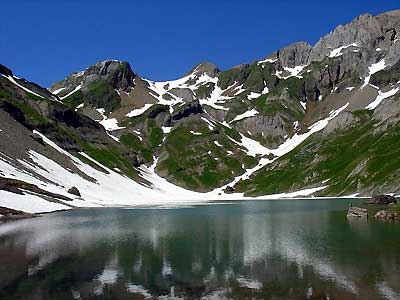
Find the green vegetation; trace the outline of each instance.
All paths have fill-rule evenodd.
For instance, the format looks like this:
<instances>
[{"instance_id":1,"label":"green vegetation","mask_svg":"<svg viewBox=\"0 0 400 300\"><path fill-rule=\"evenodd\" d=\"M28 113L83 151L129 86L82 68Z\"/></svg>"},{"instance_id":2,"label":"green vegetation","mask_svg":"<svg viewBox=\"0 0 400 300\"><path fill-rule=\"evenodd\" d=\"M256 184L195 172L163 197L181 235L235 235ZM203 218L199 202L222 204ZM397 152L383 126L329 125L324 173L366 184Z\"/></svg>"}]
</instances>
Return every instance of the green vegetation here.
<instances>
[{"instance_id":1,"label":"green vegetation","mask_svg":"<svg viewBox=\"0 0 400 300\"><path fill-rule=\"evenodd\" d=\"M63 103L67 105L69 108L74 109L84 101L83 95L81 90L77 91L71 95L64 99L63 98Z\"/></svg>"},{"instance_id":2,"label":"green vegetation","mask_svg":"<svg viewBox=\"0 0 400 300\"><path fill-rule=\"evenodd\" d=\"M249 195L256 195L276 193L299 189L315 184L320 185L322 181L329 179L329 187L322 191L321 195L341 195L356 192L365 187L380 187L386 184L390 184L398 180L396 173L400 166L400 161L395 158L400 157L400 125L392 125L383 133L372 133L374 122L367 113L355 112L360 120L345 132L334 132L321 140L322 136L318 134L310 138L294 150L254 174L251 179L239 183L237 187L240 191L244 191Z\"/></svg>"},{"instance_id":3,"label":"green vegetation","mask_svg":"<svg viewBox=\"0 0 400 300\"><path fill-rule=\"evenodd\" d=\"M22 101L0 100L0 108L2 108L9 113L16 119L21 122L28 127L43 126L48 124L48 120L44 117L36 110L30 106L26 103Z\"/></svg>"},{"instance_id":4,"label":"green vegetation","mask_svg":"<svg viewBox=\"0 0 400 300\"><path fill-rule=\"evenodd\" d=\"M107 114L111 112L115 110L120 107L121 100L118 94L114 89L107 81L103 80L98 80L93 82L88 85L88 90L85 94L85 99L89 103L95 107L100 108L105 108Z\"/></svg>"},{"instance_id":5,"label":"green vegetation","mask_svg":"<svg viewBox=\"0 0 400 300\"><path fill-rule=\"evenodd\" d=\"M121 123L122 126L132 126L138 124L143 123L148 119L154 119L154 118L161 113L165 112L169 112L169 107L165 105L158 104L154 104L143 113L141 115L124 119Z\"/></svg>"},{"instance_id":6,"label":"green vegetation","mask_svg":"<svg viewBox=\"0 0 400 300\"><path fill-rule=\"evenodd\" d=\"M394 205L389 208L389 212L394 213L400 213L400 204L395 204L397 205Z\"/></svg>"},{"instance_id":7,"label":"green vegetation","mask_svg":"<svg viewBox=\"0 0 400 300\"><path fill-rule=\"evenodd\" d=\"M128 176L133 179L137 179L138 175L131 162L129 161L122 155L121 150L116 147L112 146L101 148L95 147L91 144L86 142L80 142L79 145L82 146L84 152L92 158L108 168L112 169L116 168L120 169L122 173Z\"/></svg>"},{"instance_id":8,"label":"green vegetation","mask_svg":"<svg viewBox=\"0 0 400 300\"><path fill-rule=\"evenodd\" d=\"M227 183L237 176L244 172L242 164L247 168L254 166L257 162L256 158L247 156L244 152L238 149L238 145L228 139L228 135L235 139L240 140L240 135L233 129L217 126L211 133L203 122L193 123L189 126L182 124L176 128L167 136L165 144L165 149L167 156L162 155L163 159L159 161L157 169L162 172L166 172L174 181L191 189L201 191L209 190ZM205 133L201 135L193 135L190 130ZM216 141L223 147L220 147L213 142Z\"/></svg>"},{"instance_id":9,"label":"green vegetation","mask_svg":"<svg viewBox=\"0 0 400 300\"><path fill-rule=\"evenodd\" d=\"M28 92L26 92L27 97L32 100L37 101L44 101L46 100L38 96Z\"/></svg>"},{"instance_id":10,"label":"green vegetation","mask_svg":"<svg viewBox=\"0 0 400 300\"><path fill-rule=\"evenodd\" d=\"M197 99L204 99L208 97L210 95L214 88L215 84L213 83L207 83L209 84L204 84L198 87L196 91L195 91Z\"/></svg>"},{"instance_id":11,"label":"green vegetation","mask_svg":"<svg viewBox=\"0 0 400 300\"><path fill-rule=\"evenodd\" d=\"M157 126L154 120L155 119L149 119L148 122L148 141L149 147L153 149L160 145L162 143L163 135L163 131L158 127Z\"/></svg>"},{"instance_id":12,"label":"green vegetation","mask_svg":"<svg viewBox=\"0 0 400 300\"><path fill-rule=\"evenodd\" d=\"M141 155L147 162L151 162L153 158L152 157L152 151L147 148L140 140L138 137L131 133L125 133L120 137L120 142Z\"/></svg>"}]
</instances>

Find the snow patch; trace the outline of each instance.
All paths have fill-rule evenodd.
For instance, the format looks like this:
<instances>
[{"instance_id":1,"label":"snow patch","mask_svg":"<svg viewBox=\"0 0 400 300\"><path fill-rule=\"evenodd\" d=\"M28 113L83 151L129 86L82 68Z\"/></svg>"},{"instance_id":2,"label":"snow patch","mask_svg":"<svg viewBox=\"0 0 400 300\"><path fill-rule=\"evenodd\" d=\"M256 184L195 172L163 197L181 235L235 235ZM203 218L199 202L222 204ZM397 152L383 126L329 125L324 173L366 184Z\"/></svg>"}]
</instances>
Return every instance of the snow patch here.
<instances>
[{"instance_id":1,"label":"snow patch","mask_svg":"<svg viewBox=\"0 0 400 300\"><path fill-rule=\"evenodd\" d=\"M118 120L115 118L108 118L105 114L105 109L103 108L97 108L96 110L101 114L102 118L102 120L98 122L108 131L112 131L122 129L126 128L124 127L119 127L118 124Z\"/></svg>"},{"instance_id":2,"label":"snow patch","mask_svg":"<svg viewBox=\"0 0 400 300\"><path fill-rule=\"evenodd\" d=\"M257 62L257 65L261 65L265 63L274 63L278 61L278 59L273 59L267 58L263 60Z\"/></svg>"},{"instance_id":3,"label":"snow patch","mask_svg":"<svg viewBox=\"0 0 400 300\"><path fill-rule=\"evenodd\" d=\"M243 119L252 117L256 116L259 113L255 108L251 109L253 110L247 111L246 112L236 116L231 122L228 123L232 123Z\"/></svg>"},{"instance_id":4,"label":"snow patch","mask_svg":"<svg viewBox=\"0 0 400 300\"><path fill-rule=\"evenodd\" d=\"M132 111L125 115L128 117L133 117L138 116L142 114L146 111L152 106L154 105L152 104L146 104L141 108L132 110Z\"/></svg>"},{"instance_id":5,"label":"snow patch","mask_svg":"<svg viewBox=\"0 0 400 300\"><path fill-rule=\"evenodd\" d=\"M162 130L164 134L169 134L171 131L173 127L163 127L165 126L161 127Z\"/></svg>"},{"instance_id":6,"label":"snow patch","mask_svg":"<svg viewBox=\"0 0 400 300\"><path fill-rule=\"evenodd\" d=\"M62 100L70 96L81 89L82 88L82 84L79 85L73 90L71 92L64 96L60 97L61 101Z\"/></svg>"},{"instance_id":7,"label":"snow patch","mask_svg":"<svg viewBox=\"0 0 400 300\"><path fill-rule=\"evenodd\" d=\"M2 74L2 76L8 79L8 80L22 89L27 92L43 99L44 99L44 97L36 93L20 84L15 80L13 76L7 76Z\"/></svg>"},{"instance_id":8,"label":"snow patch","mask_svg":"<svg viewBox=\"0 0 400 300\"><path fill-rule=\"evenodd\" d=\"M261 96L263 94L259 93L252 92L247 96L248 100L252 100L257 98Z\"/></svg>"},{"instance_id":9,"label":"snow patch","mask_svg":"<svg viewBox=\"0 0 400 300\"><path fill-rule=\"evenodd\" d=\"M189 132L193 135L202 135L202 133L193 131L191 131Z\"/></svg>"},{"instance_id":10,"label":"snow patch","mask_svg":"<svg viewBox=\"0 0 400 300\"><path fill-rule=\"evenodd\" d=\"M382 59L382 60L374 64L372 64L369 68L368 66L369 71L369 75L364 79L364 83L363 84L360 88L361 89L368 85L370 81L372 75L386 68L386 66L385 59Z\"/></svg>"},{"instance_id":11,"label":"snow patch","mask_svg":"<svg viewBox=\"0 0 400 300\"><path fill-rule=\"evenodd\" d=\"M332 52L328 55L330 58L339 57L343 55L342 50L346 49L350 47L357 47L359 46L355 43L354 43L344 46L339 47L331 51Z\"/></svg>"},{"instance_id":12,"label":"snow patch","mask_svg":"<svg viewBox=\"0 0 400 300\"><path fill-rule=\"evenodd\" d=\"M217 141L213 141L215 145L222 148L224 146L222 145Z\"/></svg>"},{"instance_id":13,"label":"snow patch","mask_svg":"<svg viewBox=\"0 0 400 300\"><path fill-rule=\"evenodd\" d=\"M62 91L66 89L66 87L62 87L58 89L52 92L52 93L56 95L60 93Z\"/></svg>"},{"instance_id":14,"label":"snow patch","mask_svg":"<svg viewBox=\"0 0 400 300\"><path fill-rule=\"evenodd\" d=\"M383 100L396 94L400 89L400 87L398 87L386 92L378 91L378 95L375 100L366 107L366 109L371 110L375 109Z\"/></svg>"}]
</instances>

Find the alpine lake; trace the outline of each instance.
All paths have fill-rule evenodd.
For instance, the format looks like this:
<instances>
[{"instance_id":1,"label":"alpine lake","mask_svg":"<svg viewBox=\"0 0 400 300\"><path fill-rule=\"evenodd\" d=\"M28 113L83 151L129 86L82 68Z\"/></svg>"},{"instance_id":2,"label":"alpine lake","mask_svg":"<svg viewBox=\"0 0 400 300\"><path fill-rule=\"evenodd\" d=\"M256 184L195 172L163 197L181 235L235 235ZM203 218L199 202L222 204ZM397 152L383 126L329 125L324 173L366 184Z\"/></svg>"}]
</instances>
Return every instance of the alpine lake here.
<instances>
[{"instance_id":1,"label":"alpine lake","mask_svg":"<svg viewBox=\"0 0 400 300\"><path fill-rule=\"evenodd\" d=\"M290 200L211 202L196 206L82 209L47 214L40 217L0 223L0 299L5 300L49 299L53 300L72 299L282 299L322 299L326 300L379 299L400 300L400 223L379 221L372 218L348 220L345 215L350 204L359 205L363 200L347 199Z\"/></svg>"}]
</instances>

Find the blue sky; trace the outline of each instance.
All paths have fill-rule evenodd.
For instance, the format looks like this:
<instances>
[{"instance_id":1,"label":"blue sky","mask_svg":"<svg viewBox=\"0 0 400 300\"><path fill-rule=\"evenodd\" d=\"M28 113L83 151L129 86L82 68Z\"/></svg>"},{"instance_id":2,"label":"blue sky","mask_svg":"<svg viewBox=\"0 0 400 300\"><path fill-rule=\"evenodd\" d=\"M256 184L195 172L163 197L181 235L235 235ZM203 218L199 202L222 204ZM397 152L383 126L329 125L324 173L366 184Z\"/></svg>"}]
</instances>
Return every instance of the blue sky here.
<instances>
[{"instance_id":1,"label":"blue sky","mask_svg":"<svg viewBox=\"0 0 400 300\"><path fill-rule=\"evenodd\" d=\"M287 44L301 40L313 43L336 26L350 21L359 14L367 12L374 14L400 8L399 1L355 0L323 1L319 0L303 1L284 0L276 1L249 0L245 1L224 0L180 1L117 1L96 1L88 0L48 1L14 0L1 3L2 18L0 30L0 62L11 68L18 75L46 86L63 78L71 72L78 71L98 61L108 59L116 59L128 61L134 70L142 76L155 80L175 79L185 73L200 61L212 61L223 69L264 57Z\"/></svg>"}]
</instances>

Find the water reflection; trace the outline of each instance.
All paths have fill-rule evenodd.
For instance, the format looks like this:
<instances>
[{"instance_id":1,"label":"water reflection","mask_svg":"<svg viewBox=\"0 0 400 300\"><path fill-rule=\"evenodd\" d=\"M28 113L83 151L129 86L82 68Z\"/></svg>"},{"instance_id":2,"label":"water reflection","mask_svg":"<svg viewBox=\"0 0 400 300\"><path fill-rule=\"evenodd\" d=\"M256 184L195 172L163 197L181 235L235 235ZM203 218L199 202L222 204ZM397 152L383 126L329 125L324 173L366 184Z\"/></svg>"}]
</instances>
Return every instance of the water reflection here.
<instances>
[{"instance_id":1,"label":"water reflection","mask_svg":"<svg viewBox=\"0 0 400 300\"><path fill-rule=\"evenodd\" d=\"M296 201L238 203L227 205L167 210L146 209L140 210L112 209L95 209L61 213L35 219L4 224L0 226L0 299L225 299L400 299L400 225L370 221L350 223L346 220L344 209L348 205L347 201Z\"/></svg>"}]
</instances>

